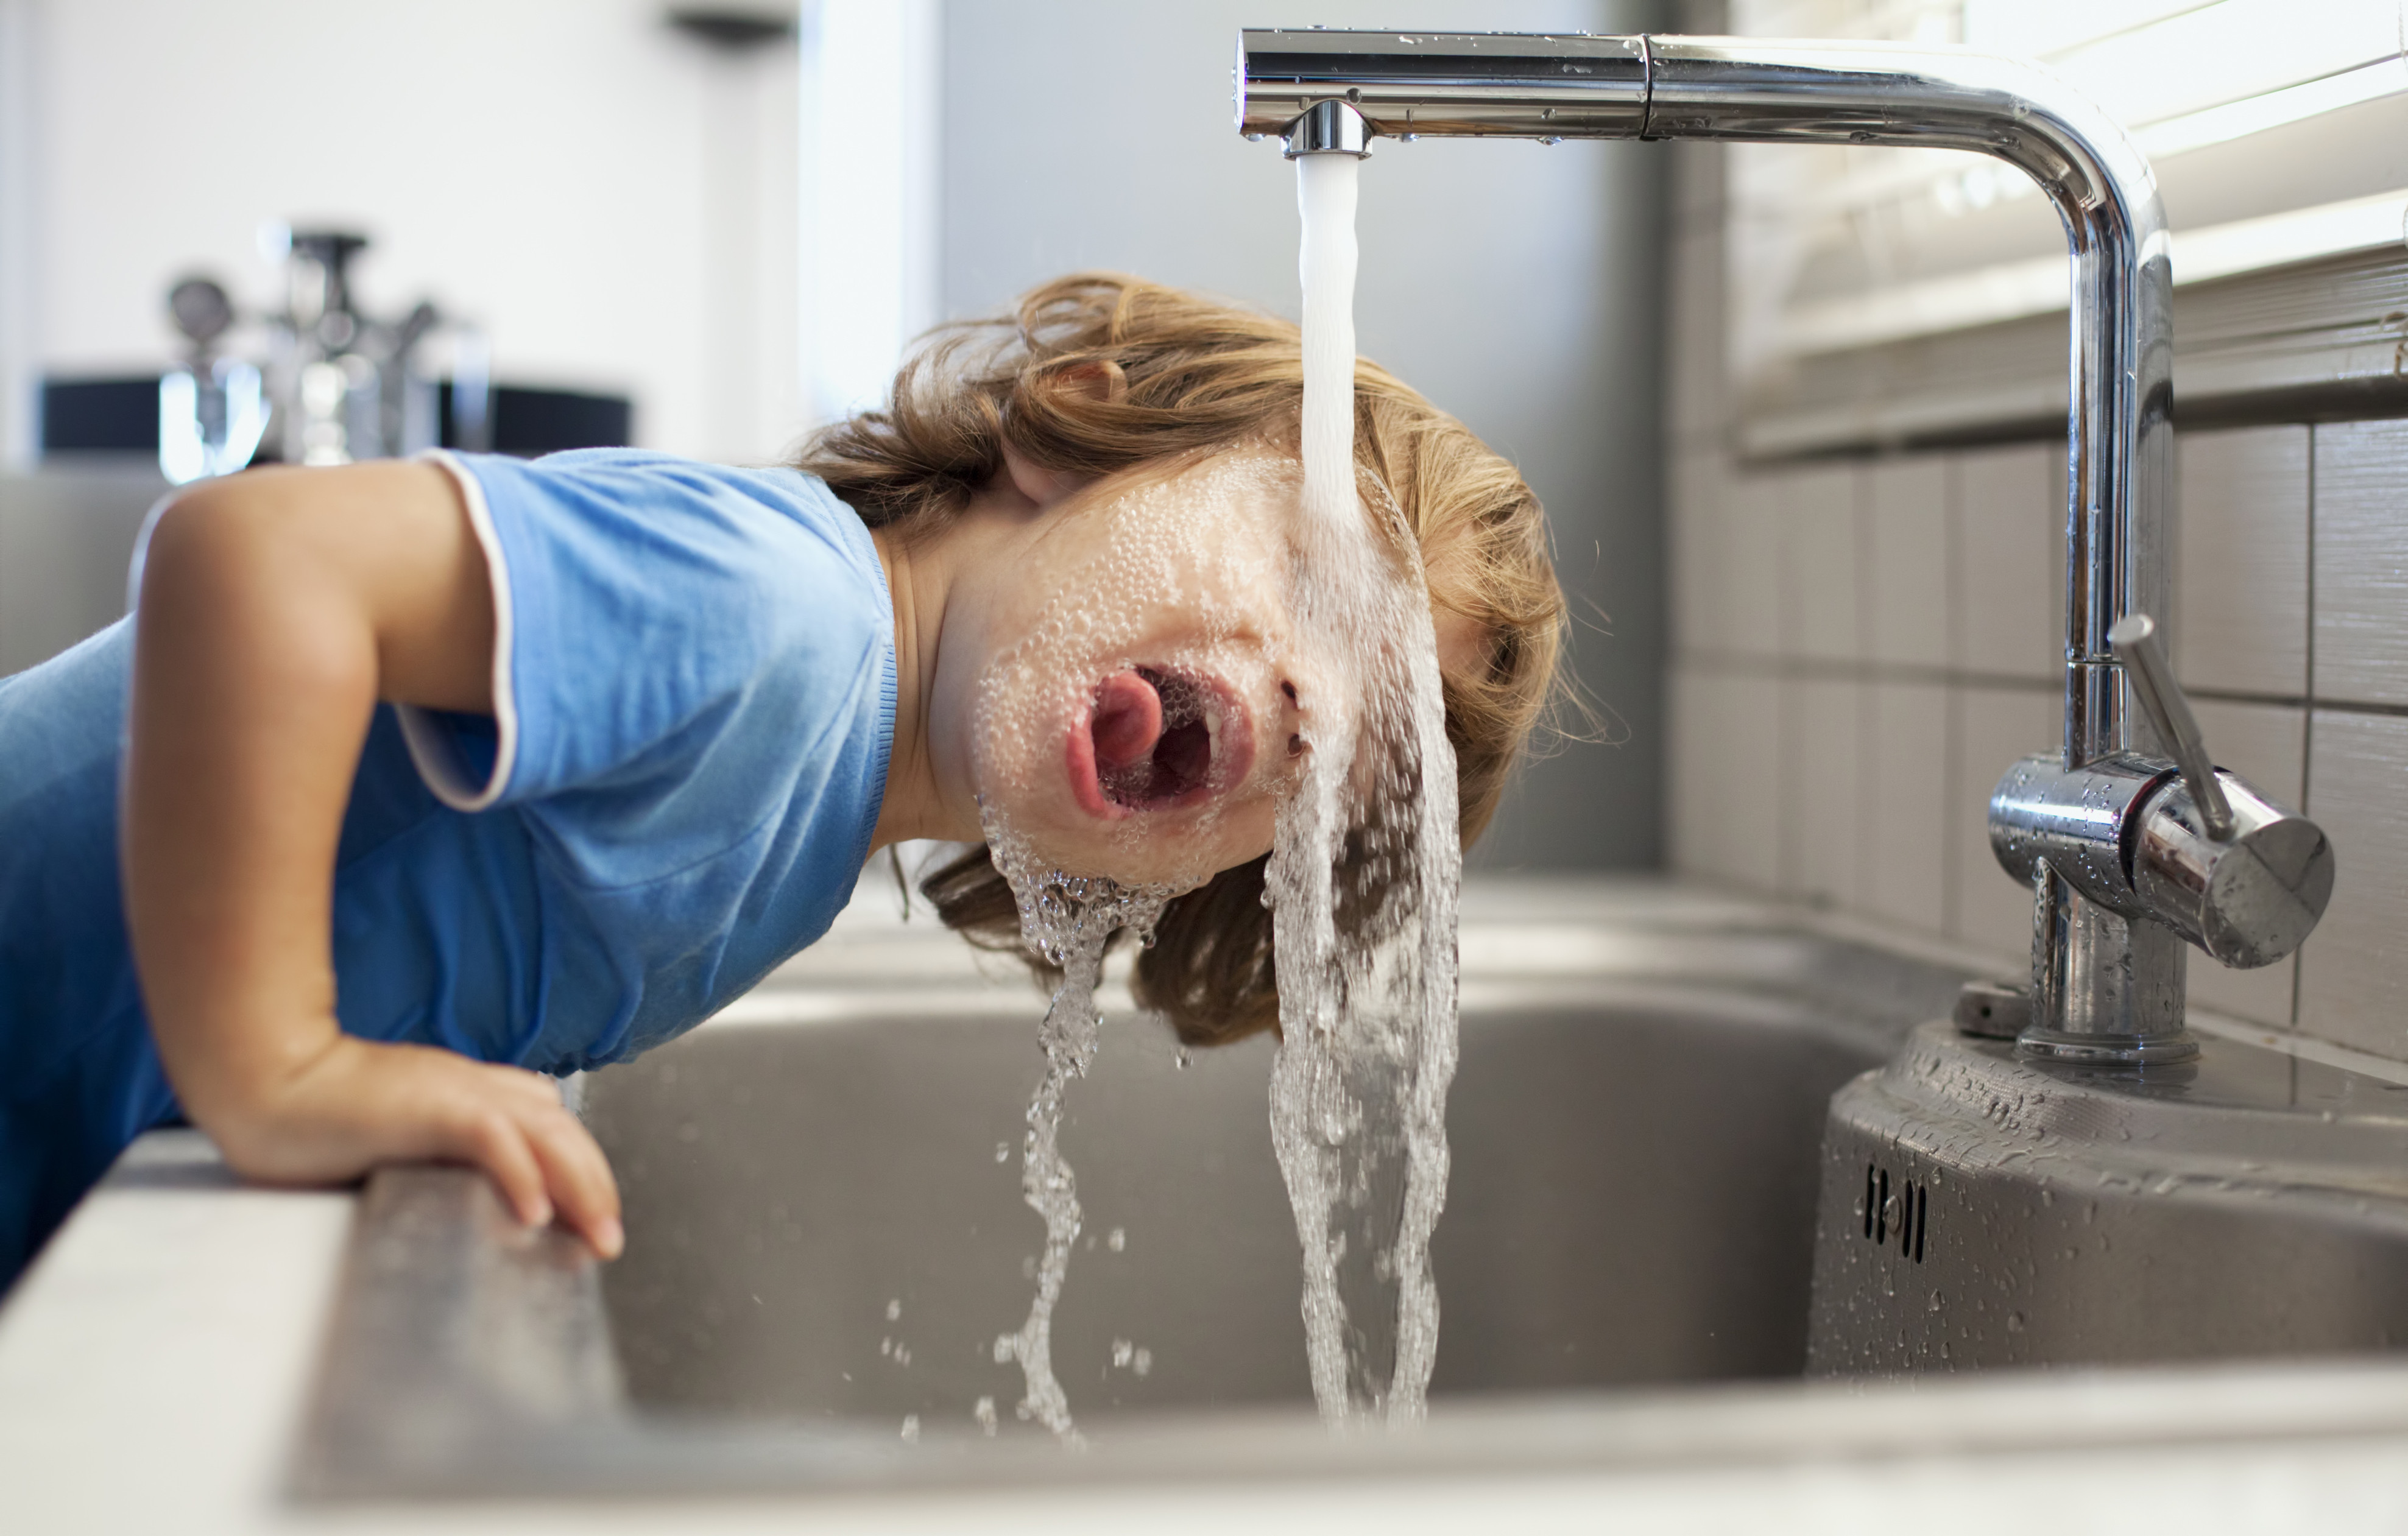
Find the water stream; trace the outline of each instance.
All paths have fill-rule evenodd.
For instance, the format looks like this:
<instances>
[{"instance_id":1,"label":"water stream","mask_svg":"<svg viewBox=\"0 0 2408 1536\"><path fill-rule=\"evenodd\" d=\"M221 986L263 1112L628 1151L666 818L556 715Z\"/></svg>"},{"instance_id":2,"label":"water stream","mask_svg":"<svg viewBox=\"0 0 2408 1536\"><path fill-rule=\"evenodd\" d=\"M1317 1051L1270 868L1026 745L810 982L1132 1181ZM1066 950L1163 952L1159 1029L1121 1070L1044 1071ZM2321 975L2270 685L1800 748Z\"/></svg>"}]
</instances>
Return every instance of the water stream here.
<instances>
[{"instance_id":1,"label":"water stream","mask_svg":"<svg viewBox=\"0 0 2408 1536\"><path fill-rule=\"evenodd\" d=\"M1300 1238L1310 1370L1322 1417L1335 1427L1416 1422L1424 1414L1440 1319L1427 1247L1444 1199L1448 1165L1443 1110L1456 1054L1456 904L1461 867L1454 755L1446 736L1431 612L1412 538L1384 488L1358 481L1354 458L1354 328L1355 158L1333 153L1297 160L1304 311L1301 507L1288 582L1297 652L1324 659L1299 700L1305 753L1298 787L1280 804L1265 898L1272 908L1282 1035L1272 1071L1269 1126ZM996 1359L1021 1364L1026 1390L1019 1411L1070 1444L1082 1443L1051 1360L1051 1327L1082 1218L1074 1177L1058 1146L1065 1092L1096 1057L1100 1024L1095 995L1107 942L1123 927L1144 939L1169 897L1204 876L1147 889L1062 874L1033 855L1008 825L990 819L988 843L1018 902L1024 941L1064 970L1041 1028L1045 1068L1027 1113L1022 1189L1047 1231L1031 1309L1022 1329L996 1340Z\"/></svg>"},{"instance_id":2,"label":"water stream","mask_svg":"<svg viewBox=\"0 0 2408 1536\"><path fill-rule=\"evenodd\" d=\"M1454 757L1446 737L1431 613L1411 538L1384 499L1371 509L1395 537L1383 541L1366 510L1354 458L1354 156L1325 153L1297 160L1302 222L1304 540L1297 615L1318 645L1345 654L1357 696L1324 704L1307 727L1312 754L1303 787L1282 807L1269 876L1283 1029L1271 1087L1271 1130L1299 1231L1310 1367L1321 1414L1334 1426L1412 1422L1424 1415L1440 1316L1427 1247L1443 1202L1448 1166L1443 1109L1456 1057L1456 906L1460 879Z\"/></svg>"},{"instance_id":3,"label":"water stream","mask_svg":"<svg viewBox=\"0 0 2408 1536\"><path fill-rule=\"evenodd\" d=\"M1074 1447L1084 1443L1052 1364L1052 1324L1083 1219L1073 1170L1059 1146L1065 1095L1071 1082L1085 1075L1100 1044L1101 1015L1096 998L1106 947L1116 930L1129 928L1143 941L1170 891L1127 887L1101 878L1068 876L1037 861L1010 830L990 816L986 829L992 856L1015 893L1025 943L1065 972L1049 1003L1039 1037L1046 1064L1026 1114L1022 1179L1023 1196L1046 1227L1031 1311L1019 1332L998 1336L994 1346L998 1364L1016 1360L1023 1369L1025 1395L1017 1411Z\"/></svg>"}]
</instances>

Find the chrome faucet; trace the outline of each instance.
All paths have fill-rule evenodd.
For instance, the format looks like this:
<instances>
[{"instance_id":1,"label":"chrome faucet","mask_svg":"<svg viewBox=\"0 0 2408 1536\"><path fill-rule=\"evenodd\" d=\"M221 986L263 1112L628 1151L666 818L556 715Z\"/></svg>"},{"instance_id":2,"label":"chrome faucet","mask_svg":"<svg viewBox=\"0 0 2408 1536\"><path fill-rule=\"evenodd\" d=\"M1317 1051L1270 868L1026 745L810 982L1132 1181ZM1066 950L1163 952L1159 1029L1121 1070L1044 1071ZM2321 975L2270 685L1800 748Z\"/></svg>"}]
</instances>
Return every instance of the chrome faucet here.
<instances>
[{"instance_id":1,"label":"chrome faucet","mask_svg":"<svg viewBox=\"0 0 2408 1536\"><path fill-rule=\"evenodd\" d=\"M1428 34L1312 29L1241 31L1234 81L1239 131L1253 138L1279 136L1288 155L1369 152L1378 136L1702 139L1911 146L1985 152L2028 173L2061 214L2071 261L2064 745L2010 768L1990 801L1990 840L2002 866L2035 891L2029 990L1994 993L1983 1012L2032 1055L2127 1064L2182 1060L2198 1049L2185 1026L2185 939L2232 966L2268 965L2293 952L2321 916L2332 882L2332 851L2319 828L2210 762L2146 614L2167 611L2166 511L2172 476L2172 326L2166 217L2146 158L2098 107L2039 65L1962 50L1843 42L1651 36Z\"/></svg>"}]
</instances>

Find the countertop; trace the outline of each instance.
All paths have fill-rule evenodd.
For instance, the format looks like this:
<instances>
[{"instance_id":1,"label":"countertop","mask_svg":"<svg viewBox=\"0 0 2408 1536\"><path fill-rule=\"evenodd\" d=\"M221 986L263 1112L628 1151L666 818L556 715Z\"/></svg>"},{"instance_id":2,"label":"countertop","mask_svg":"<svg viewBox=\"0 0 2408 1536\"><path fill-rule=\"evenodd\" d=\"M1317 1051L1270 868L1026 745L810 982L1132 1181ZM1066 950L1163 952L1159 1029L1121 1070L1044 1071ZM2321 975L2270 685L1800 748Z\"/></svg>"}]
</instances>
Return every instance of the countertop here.
<instances>
[{"instance_id":1,"label":"countertop","mask_svg":"<svg viewBox=\"0 0 2408 1536\"><path fill-rule=\"evenodd\" d=\"M1893 1384L1697 1389L1628 1399L1634 1455L1611 1470L1570 1475L1146 1487L1114 1486L610 1505L573 1500L331 1507L296 1504L285 1493L295 1425L307 1403L356 1195L249 1188L231 1176L198 1132L176 1129L145 1136L73 1216L0 1312L0 1526L11 1531L449 1531L1031 1530L1060 1536L1085 1530L1600 1529L1810 1532L1922 1527L2029 1536L2040 1515L2057 1531L2408 1529L2408 1365L2352 1361L2119 1371L2010 1372ZM1627 887L1599 889L1591 915L1662 895ZM869 907L849 915L846 935L871 940L881 920Z\"/></svg>"}]
</instances>

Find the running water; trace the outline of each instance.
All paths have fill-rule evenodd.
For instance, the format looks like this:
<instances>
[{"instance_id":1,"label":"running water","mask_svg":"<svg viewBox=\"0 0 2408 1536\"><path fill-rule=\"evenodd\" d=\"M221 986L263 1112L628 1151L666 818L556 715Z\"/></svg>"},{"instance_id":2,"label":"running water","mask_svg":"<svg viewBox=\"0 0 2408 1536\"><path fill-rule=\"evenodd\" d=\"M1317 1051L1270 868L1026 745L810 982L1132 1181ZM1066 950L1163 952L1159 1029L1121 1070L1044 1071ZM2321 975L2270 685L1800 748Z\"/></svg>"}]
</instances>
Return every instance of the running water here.
<instances>
[{"instance_id":1,"label":"running water","mask_svg":"<svg viewBox=\"0 0 2408 1536\"><path fill-rule=\"evenodd\" d=\"M1448 1167L1443 1110L1457 1055L1455 920L1461 865L1453 751L1447 740L1431 614L1410 534L1380 487L1373 507L1390 538L1379 538L1358 491L1354 448L1355 156L1320 153L1297 159L1302 227L1304 535L1297 619L1312 639L1347 658L1358 717L1325 699L1307 728L1312 751L1303 786L1282 807L1267 888L1273 909L1283 1039L1273 1069L1270 1125L1299 1233L1311 1372L1322 1417L1335 1427L1422 1418L1440 1319L1427 1246L1443 1203Z\"/></svg>"},{"instance_id":2,"label":"running water","mask_svg":"<svg viewBox=\"0 0 2408 1536\"><path fill-rule=\"evenodd\" d=\"M1272 909L1283 1040L1271 1075L1270 1127L1299 1232L1311 1373L1322 1415L1333 1426L1418 1421L1435 1356L1439 1305L1427 1253L1448 1179L1443 1105L1455 1063L1455 910L1461 866L1453 750L1447 741L1431 614L1412 536L1384 487L1373 485L1368 510L1354 459L1354 157L1317 154L1298 159L1305 295L1302 477L1241 457L1205 468L1185 491L1144 490L1115 511L1125 534L1098 571L1057 595L1037 634L988 676L989 701L1030 696L1044 686L1089 687L1069 657L1134 641L1099 592L1173 594L1218 560L1221 577L1194 589L1234 590L1247 572L1240 509L1269 499L1302 510L1284 574L1293 632L1281 645L1297 668L1304 754L1295 787L1279 804L1264 898ZM1066 1092L1096 1058L1101 1025L1096 996L1107 944L1124 928L1145 942L1168 900L1210 878L1205 868L1141 887L1063 873L989 808L987 844L1018 905L1024 942L1064 972L1041 1027L1045 1069L1027 1113L1022 1189L1047 1230L1030 1312L1020 1331L996 1338L995 1358L1021 1364L1026 1387L1019 1411L1072 1445L1083 1444L1051 1362L1052 1324L1083 1215L1058 1141ZM1024 746L1029 718L992 703L982 716L982 739ZM1197 656L1157 658L1173 672L1189 660L1199 674L1229 633L1204 635ZM1130 1344L1130 1367L1143 1373L1145 1354Z\"/></svg>"},{"instance_id":3,"label":"running water","mask_svg":"<svg viewBox=\"0 0 2408 1536\"><path fill-rule=\"evenodd\" d=\"M1045 1068L1026 1114L1022 1182L1025 1201L1042 1218L1046 1233L1030 1313L1018 1333L997 1336L994 1352L997 1363L1019 1361L1026 1390L1018 1415L1039 1421L1068 1445L1084 1446L1050 1357L1052 1322L1083 1219L1073 1171L1058 1144L1065 1094L1070 1082L1085 1075L1099 1047L1101 1016L1095 996L1107 946L1115 932L1127 927L1144 942L1170 890L1125 887L1107 879L1068 876L1041 865L1009 829L990 816L987 831L991 854L1015 894L1025 944L1064 971L1039 1030Z\"/></svg>"}]
</instances>

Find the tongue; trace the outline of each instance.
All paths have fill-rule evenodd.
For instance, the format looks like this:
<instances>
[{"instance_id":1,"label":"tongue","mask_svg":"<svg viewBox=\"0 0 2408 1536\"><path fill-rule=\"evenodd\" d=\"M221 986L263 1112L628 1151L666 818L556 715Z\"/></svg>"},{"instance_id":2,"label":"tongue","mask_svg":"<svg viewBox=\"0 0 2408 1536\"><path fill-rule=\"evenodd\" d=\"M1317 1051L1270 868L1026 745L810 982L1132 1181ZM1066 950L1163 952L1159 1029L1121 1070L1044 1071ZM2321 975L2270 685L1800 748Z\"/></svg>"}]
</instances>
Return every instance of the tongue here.
<instances>
[{"instance_id":1,"label":"tongue","mask_svg":"<svg viewBox=\"0 0 2408 1536\"><path fill-rule=\"evenodd\" d=\"M1107 678L1096 689L1092 712L1092 739L1097 771L1106 775L1146 762L1161 737L1163 725L1162 701L1155 686L1133 669Z\"/></svg>"}]
</instances>

